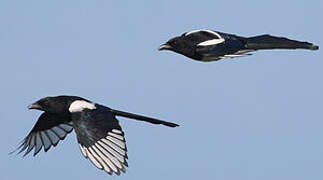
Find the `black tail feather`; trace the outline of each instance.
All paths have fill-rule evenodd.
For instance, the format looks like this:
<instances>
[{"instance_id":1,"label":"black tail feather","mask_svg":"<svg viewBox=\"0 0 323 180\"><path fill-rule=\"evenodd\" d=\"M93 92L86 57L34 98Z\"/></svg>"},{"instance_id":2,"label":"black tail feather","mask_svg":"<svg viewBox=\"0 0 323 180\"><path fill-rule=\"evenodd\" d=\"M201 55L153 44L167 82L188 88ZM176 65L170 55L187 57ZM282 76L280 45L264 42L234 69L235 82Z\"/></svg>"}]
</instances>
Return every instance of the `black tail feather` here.
<instances>
[{"instance_id":1,"label":"black tail feather","mask_svg":"<svg viewBox=\"0 0 323 180\"><path fill-rule=\"evenodd\" d=\"M134 119L141 121L149 122L155 124L160 124L171 127L176 127L180 125L173 123L160 120L148 117L135 114L121 111L117 110L111 109L111 113L112 111L115 115L129 118Z\"/></svg>"},{"instance_id":2,"label":"black tail feather","mask_svg":"<svg viewBox=\"0 0 323 180\"><path fill-rule=\"evenodd\" d=\"M269 35L259 35L261 36L257 36L243 39L246 41L245 47L248 49L252 49L256 50L261 49L302 49L317 50L320 48L319 47L308 42L304 42L293 40L283 37L277 37Z\"/></svg>"}]
</instances>

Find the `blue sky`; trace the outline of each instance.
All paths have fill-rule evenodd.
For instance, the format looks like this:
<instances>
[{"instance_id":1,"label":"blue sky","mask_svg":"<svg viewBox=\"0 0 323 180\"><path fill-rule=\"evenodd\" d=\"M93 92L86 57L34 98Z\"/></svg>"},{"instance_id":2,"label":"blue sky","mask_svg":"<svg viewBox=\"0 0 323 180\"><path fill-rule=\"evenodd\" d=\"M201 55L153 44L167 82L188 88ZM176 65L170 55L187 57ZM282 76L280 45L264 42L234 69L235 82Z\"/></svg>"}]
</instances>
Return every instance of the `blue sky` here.
<instances>
[{"instance_id":1,"label":"blue sky","mask_svg":"<svg viewBox=\"0 0 323 180\"><path fill-rule=\"evenodd\" d=\"M26 106L42 97L67 94L81 96L116 109L147 115L181 124L179 128L170 128L119 118L127 140L129 163L126 174L121 174L120 179L197 179L248 180L286 180L323 179L323 130L323 91L322 76L323 56L321 50L313 52L304 50L290 51L281 50L271 51L259 51L248 57L223 60L211 63L201 63L168 51L158 52L157 47L172 37L189 30L205 28L246 36L252 36L266 33L314 43L318 45L323 45L321 17L323 2L318 0L306 1L279 0L265 1L247 0L238 2L229 0L225 1L142 1L78 0L64 1L18 0L14 1L4 0L0 2L0 74L1 90L0 117L2 124L0 134L2 145L0 151L0 180L13 179L112 179L109 175L97 169L81 155L74 132L47 153L41 152L35 157L29 156L25 158L18 156L8 155L29 132L40 115L40 111L28 111Z\"/></svg>"}]
</instances>

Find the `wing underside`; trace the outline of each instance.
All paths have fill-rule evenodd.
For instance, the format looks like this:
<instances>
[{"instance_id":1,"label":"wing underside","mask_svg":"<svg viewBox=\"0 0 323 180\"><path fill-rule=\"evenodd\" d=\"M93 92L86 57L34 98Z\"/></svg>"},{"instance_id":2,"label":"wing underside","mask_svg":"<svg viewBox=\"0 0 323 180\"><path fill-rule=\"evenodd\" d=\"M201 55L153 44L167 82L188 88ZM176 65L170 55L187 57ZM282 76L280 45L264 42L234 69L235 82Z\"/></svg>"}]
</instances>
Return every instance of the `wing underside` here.
<instances>
[{"instance_id":1,"label":"wing underside","mask_svg":"<svg viewBox=\"0 0 323 180\"><path fill-rule=\"evenodd\" d=\"M53 145L55 147L59 142L60 140L64 140L67 135L73 130L72 124L68 117L62 116L55 114L44 112L39 118L37 122L29 134L22 141L20 145L14 152L18 150L18 153L25 151L24 156L28 154L34 149L33 156L36 156L40 151L43 147L46 153Z\"/></svg>"}]
</instances>

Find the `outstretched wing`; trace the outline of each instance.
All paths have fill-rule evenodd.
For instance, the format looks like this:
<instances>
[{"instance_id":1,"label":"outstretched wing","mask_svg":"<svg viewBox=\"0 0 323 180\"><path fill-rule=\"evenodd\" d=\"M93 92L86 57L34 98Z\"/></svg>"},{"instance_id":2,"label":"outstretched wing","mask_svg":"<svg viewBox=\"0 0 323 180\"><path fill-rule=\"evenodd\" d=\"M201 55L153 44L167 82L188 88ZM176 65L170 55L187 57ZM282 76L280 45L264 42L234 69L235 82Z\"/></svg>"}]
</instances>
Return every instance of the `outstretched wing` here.
<instances>
[{"instance_id":1,"label":"outstretched wing","mask_svg":"<svg viewBox=\"0 0 323 180\"><path fill-rule=\"evenodd\" d=\"M118 175L120 174L120 171L125 172L125 166L128 166L126 159L127 159L127 153L126 144L123 131L122 130L117 119L116 119L114 114L109 111L109 108L100 105L96 105L96 109L91 110L87 109L76 113L72 113L73 126L77 135L79 146L84 157L89 159L96 167L105 171L110 174L114 173Z\"/></svg>"},{"instance_id":2,"label":"outstretched wing","mask_svg":"<svg viewBox=\"0 0 323 180\"><path fill-rule=\"evenodd\" d=\"M22 141L21 145L16 149L20 151L18 153L25 151L24 156L25 156L29 153L34 149L34 157L44 146L44 151L47 152L53 144L54 148L58 143L60 139L61 140L65 139L66 135L71 132L72 132L73 128L71 124L71 120L70 117L51 113L45 112L41 114L41 115L31 131L26 138Z\"/></svg>"}]
</instances>

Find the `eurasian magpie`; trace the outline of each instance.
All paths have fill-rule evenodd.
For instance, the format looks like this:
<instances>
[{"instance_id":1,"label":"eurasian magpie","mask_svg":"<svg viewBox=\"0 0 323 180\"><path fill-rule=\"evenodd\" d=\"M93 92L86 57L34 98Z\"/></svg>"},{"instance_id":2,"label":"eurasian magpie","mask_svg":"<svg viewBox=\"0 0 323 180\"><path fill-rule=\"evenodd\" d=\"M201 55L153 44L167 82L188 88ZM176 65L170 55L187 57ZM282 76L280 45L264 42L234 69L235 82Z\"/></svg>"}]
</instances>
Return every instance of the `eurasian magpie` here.
<instances>
[{"instance_id":1,"label":"eurasian magpie","mask_svg":"<svg viewBox=\"0 0 323 180\"><path fill-rule=\"evenodd\" d=\"M127 151L124 134L115 116L120 116L148 122L155 124L160 124L171 127L179 126L177 124L139 115L112 109L77 96L57 96L55 97L45 97L28 106L29 109L37 109L43 111L32 130L17 149L20 150L18 153L25 151L24 156L31 152L34 148L34 157L44 146L44 151L46 152L53 146L55 147L59 141L65 139L66 135L74 129L76 134L79 147L84 157L89 159L97 168L104 170L111 175L114 173L120 176L120 171L125 172L125 166L128 166L127 161Z\"/></svg>"},{"instance_id":2,"label":"eurasian magpie","mask_svg":"<svg viewBox=\"0 0 323 180\"><path fill-rule=\"evenodd\" d=\"M188 32L184 33L180 36L172 38L167 42L159 47L159 50L170 50L196 60L205 62L221 60L219 59L224 58L231 58L252 55L247 53L254 51L265 49L301 49L318 50L319 47L310 43L306 42L302 42L288 39L284 37L277 37L266 34L252 37L244 37L220 32L211 30L195 30Z\"/></svg>"}]
</instances>

